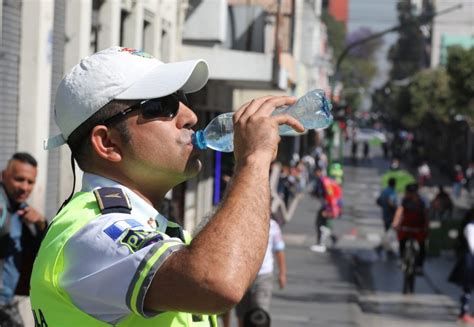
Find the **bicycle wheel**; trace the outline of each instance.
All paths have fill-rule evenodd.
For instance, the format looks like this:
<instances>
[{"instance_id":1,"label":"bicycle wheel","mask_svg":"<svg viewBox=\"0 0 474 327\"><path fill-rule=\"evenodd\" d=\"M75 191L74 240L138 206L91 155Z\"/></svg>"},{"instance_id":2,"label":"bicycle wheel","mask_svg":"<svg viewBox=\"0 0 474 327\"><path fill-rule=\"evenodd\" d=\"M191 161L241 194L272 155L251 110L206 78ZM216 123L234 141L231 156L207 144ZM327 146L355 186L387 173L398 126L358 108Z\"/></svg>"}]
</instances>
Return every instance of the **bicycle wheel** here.
<instances>
[{"instance_id":1,"label":"bicycle wheel","mask_svg":"<svg viewBox=\"0 0 474 327\"><path fill-rule=\"evenodd\" d=\"M403 294L410 294L414 292L415 285L416 263L417 252L416 249L415 240L411 239L407 241L404 258L403 263L404 261L404 269Z\"/></svg>"}]
</instances>

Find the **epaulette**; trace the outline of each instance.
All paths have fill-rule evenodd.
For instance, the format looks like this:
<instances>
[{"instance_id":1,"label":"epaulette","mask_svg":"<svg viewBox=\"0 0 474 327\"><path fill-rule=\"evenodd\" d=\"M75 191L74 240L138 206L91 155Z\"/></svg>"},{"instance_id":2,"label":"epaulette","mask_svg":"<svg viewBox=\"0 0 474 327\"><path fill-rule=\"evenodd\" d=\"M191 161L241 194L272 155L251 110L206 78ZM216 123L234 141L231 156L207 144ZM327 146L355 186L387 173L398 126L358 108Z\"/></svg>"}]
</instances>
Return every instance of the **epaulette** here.
<instances>
[{"instance_id":1,"label":"epaulette","mask_svg":"<svg viewBox=\"0 0 474 327\"><path fill-rule=\"evenodd\" d=\"M99 205L102 214L115 213L123 213L130 214L132 208L129 200L127 196L122 189L113 187L103 187L98 189L94 190L94 194Z\"/></svg>"}]
</instances>

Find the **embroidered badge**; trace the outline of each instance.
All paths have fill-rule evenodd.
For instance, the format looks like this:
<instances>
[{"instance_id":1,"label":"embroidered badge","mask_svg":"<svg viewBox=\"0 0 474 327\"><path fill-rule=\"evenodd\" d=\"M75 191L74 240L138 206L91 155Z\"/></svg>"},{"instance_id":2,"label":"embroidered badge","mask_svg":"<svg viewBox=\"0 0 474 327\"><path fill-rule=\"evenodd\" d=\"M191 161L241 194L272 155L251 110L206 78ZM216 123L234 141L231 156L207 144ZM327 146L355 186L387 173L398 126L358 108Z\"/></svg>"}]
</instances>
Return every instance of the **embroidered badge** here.
<instances>
[{"instance_id":1,"label":"embroidered badge","mask_svg":"<svg viewBox=\"0 0 474 327\"><path fill-rule=\"evenodd\" d=\"M120 243L126 246L133 252L135 252L145 247L163 240L163 236L156 232L152 231L134 230L130 229L120 241Z\"/></svg>"},{"instance_id":2,"label":"embroidered badge","mask_svg":"<svg viewBox=\"0 0 474 327\"><path fill-rule=\"evenodd\" d=\"M143 225L139 222L133 219L128 219L124 220L120 220L115 222L103 230L103 232L107 235L114 241L116 241L126 230L131 228L142 227Z\"/></svg>"},{"instance_id":3,"label":"embroidered badge","mask_svg":"<svg viewBox=\"0 0 474 327\"><path fill-rule=\"evenodd\" d=\"M150 58L148 59L154 58L153 56L143 51L138 50L133 48L123 48L119 51L123 52L127 52L133 55L139 56L145 58Z\"/></svg>"}]
</instances>

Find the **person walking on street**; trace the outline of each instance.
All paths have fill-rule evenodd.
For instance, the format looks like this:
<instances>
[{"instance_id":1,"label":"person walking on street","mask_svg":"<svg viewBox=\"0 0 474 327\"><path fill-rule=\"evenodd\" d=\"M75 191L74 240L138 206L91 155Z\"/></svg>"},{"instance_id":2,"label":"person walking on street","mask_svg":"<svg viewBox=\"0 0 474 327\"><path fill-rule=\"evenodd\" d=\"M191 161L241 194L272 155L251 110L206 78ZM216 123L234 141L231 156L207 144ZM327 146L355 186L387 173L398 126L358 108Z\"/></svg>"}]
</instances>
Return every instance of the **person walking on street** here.
<instances>
[{"instance_id":1,"label":"person walking on street","mask_svg":"<svg viewBox=\"0 0 474 327\"><path fill-rule=\"evenodd\" d=\"M379 196L377 197L376 204L380 206L382 210L382 218L384 226L384 233L381 245L378 248L380 251L385 250L388 254L393 252L390 246L390 231L395 213L397 209L398 201L396 189L396 182L395 178L389 178L387 187L383 189ZM385 255L385 252L380 252L381 255Z\"/></svg>"},{"instance_id":2,"label":"person walking on street","mask_svg":"<svg viewBox=\"0 0 474 327\"><path fill-rule=\"evenodd\" d=\"M240 303L236 307L236 313L240 327L246 327L244 322L247 315L253 310L258 309L269 312L273 288L273 281L274 259L276 259L278 270L278 283L281 290L286 286L286 262L284 249L285 245L280 227L274 219L270 219L270 225L269 240L263 262L256 279L248 290ZM224 327L230 327L230 316L228 312L226 317L224 317Z\"/></svg>"},{"instance_id":3,"label":"person walking on street","mask_svg":"<svg viewBox=\"0 0 474 327\"><path fill-rule=\"evenodd\" d=\"M295 103L295 97L268 96L252 100L239 108L233 115L235 170L226 194L219 207L207 223L193 238L178 224L168 220L157 211L167 192L175 186L197 175L202 166L197 149L192 144L192 128L197 124L197 116L189 107L184 94L199 91L208 80L208 66L204 60L193 60L166 64L139 50L119 47L111 47L85 58L65 76L58 87L55 103L55 118L61 134L47 140L44 146L48 149L67 143L80 168L84 171L82 187L62 208L52 221L44 238L34 265L31 283L31 302L36 325L41 326L198 326L217 326L216 314L229 310L239 302L257 275L266 250L270 223L270 194L269 177L270 165L276 157L279 139L278 126L286 123L299 132L305 131L303 125L288 115L271 115L276 107Z\"/></svg>"},{"instance_id":4,"label":"person walking on street","mask_svg":"<svg viewBox=\"0 0 474 327\"><path fill-rule=\"evenodd\" d=\"M396 178L389 178L387 186L381 193L377 199L377 203L382 209L382 217L384 225L384 229L385 233L389 230L392 225L393 220L398 204L396 188Z\"/></svg>"},{"instance_id":5,"label":"person walking on street","mask_svg":"<svg viewBox=\"0 0 474 327\"><path fill-rule=\"evenodd\" d=\"M425 161L424 160L420 166L419 166L417 170L418 174L418 182L420 187L427 186L429 186L429 183L431 179L431 171L429 166L427 162Z\"/></svg>"},{"instance_id":6,"label":"person walking on street","mask_svg":"<svg viewBox=\"0 0 474 327\"><path fill-rule=\"evenodd\" d=\"M435 196L430 205L430 218L434 220L442 221L451 219L453 210L454 209L454 205L451 198L442 185L438 185L438 192Z\"/></svg>"},{"instance_id":7,"label":"person walking on street","mask_svg":"<svg viewBox=\"0 0 474 327\"><path fill-rule=\"evenodd\" d=\"M351 144L351 160L353 164L357 164L357 162L358 156L357 158L358 142L354 139L352 139Z\"/></svg>"},{"instance_id":8,"label":"person walking on street","mask_svg":"<svg viewBox=\"0 0 474 327\"><path fill-rule=\"evenodd\" d=\"M457 164L454 168L454 173L453 190L453 194L455 198L459 198L461 196L462 188L466 181L465 178L461 165Z\"/></svg>"},{"instance_id":9,"label":"person walking on street","mask_svg":"<svg viewBox=\"0 0 474 327\"><path fill-rule=\"evenodd\" d=\"M370 146L368 141L364 141L363 144L363 157L365 162L369 162L371 161L370 154Z\"/></svg>"},{"instance_id":10,"label":"person walking on street","mask_svg":"<svg viewBox=\"0 0 474 327\"><path fill-rule=\"evenodd\" d=\"M397 237L399 242L400 254L400 258L404 257L406 243L409 238L413 238L417 241L420 250L419 255L416 261L417 274L422 274L426 250L425 241L427 237L428 225L428 218L426 205L424 201L418 193L418 188L417 184L410 184L406 186L405 193L400 206L397 208L392 225L395 230L397 230Z\"/></svg>"},{"instance_id":11,"label":"person walking on street","mask_svg":"<svg viewBox=\"0 0 474 327\"><path fill-rule=\"evenodd\" d=\"M37 161L29 153L19 152L13 155L2 172L2 179L0 183L0 311L0 326L11 327L19 327L24 325L14 296L18 288L24 289L20 295L28 295L28 283L33 259L40 241L42 232L46 225L46 220L38 211L26 202L34 189L37 173ZM27 285L22 285L21 281L25 281Z\"/></svg>"},{"instance_id":12,"label":"person walking on street","mask_svg":"<svg viewBox=\"0 0 474 327\"><path fill-rule=\"evenodd\" d=\"M474 181L474 162L470 162L465 172L465 181L466 179L465 187L469 194L471 193L471 191Z\"/></svg>"},{"instance_id":13,"label":"person walking on street","mask_svg":"<svg viewBox=\"0 0 474 327\"><path fill-rule=\"evenodd\" d=\"M321 170L317 168L314 173L315 177L315 182L312 194L314 196L320 200L320 205L316 215L315 223L316 237L316 243L310 247L310 250L316 252L325 252L326 250L325 240L330 237L333 243L337 241L335 236L331 234L331 226L332 220L338 217L342 214L342 188L336 181L326 176L324 176Z\"/></svg>"},{"instance_id":14,"label":"person walking on street","mask_svg":"<svg viewBox=\"0 0 474 327\"><path fill-rule=\"evenodd\" d=\"M325 198L327 194L327 191L323 182L324 173L320 167L316 167L314 171L314 182L312 191L311 195L318 199L319 199L320 205L316 215L315 221L316 237L316 243L310 247L311 250L317 252L325 252L326 248L322 243L321 245L322 234L321 227L326 226L327 224L327 218L323 215L325 204Z\"/></svg>"},{"instance_id":15,"label":"person walking on street","mask_svg":"<svg viewBox=\"0 0 474 327\"><path fill-rule=\"evenodd\" d=\"M470 209L465 215L459 230L457 242L457 261L450 274L448 280L453 283L461 287L463 292L460 298L460 312L458 318L461 322L474 325L474 318L470 313L470 301L472 290L474 286L474 209Z\"/></svg>"}]
</instances>

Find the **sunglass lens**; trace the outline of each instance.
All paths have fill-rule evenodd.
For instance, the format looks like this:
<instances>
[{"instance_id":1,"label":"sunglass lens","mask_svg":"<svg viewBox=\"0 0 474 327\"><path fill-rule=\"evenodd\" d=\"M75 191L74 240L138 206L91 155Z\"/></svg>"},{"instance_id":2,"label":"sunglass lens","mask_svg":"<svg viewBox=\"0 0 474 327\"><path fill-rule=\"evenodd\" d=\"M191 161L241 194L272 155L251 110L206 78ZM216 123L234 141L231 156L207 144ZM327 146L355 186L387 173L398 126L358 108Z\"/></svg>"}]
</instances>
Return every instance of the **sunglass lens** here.
<instances>
[{"instance_id":1,"label":"sunglass lens","mask_svg":"<svg viewBox=\"0 0 474 327\"><path fill-rule=\"evenodd\" d=\"M179 108L179 102L171 96L166 97L157 99L150 100L142 104L142 114L145 119L160 118L173 118L176 114Z\"/></svg>"}]
</instances>

